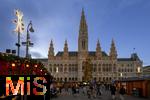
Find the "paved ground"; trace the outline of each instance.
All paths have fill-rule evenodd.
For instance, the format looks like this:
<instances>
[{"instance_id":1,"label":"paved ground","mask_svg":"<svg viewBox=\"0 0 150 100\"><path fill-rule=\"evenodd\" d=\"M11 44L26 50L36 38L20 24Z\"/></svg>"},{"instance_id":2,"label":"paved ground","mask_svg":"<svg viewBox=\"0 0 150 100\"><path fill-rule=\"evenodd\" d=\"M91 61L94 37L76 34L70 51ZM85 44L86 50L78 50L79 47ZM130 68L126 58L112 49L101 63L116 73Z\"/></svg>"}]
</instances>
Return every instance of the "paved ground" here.
<instances>
[{"instance_id":1,"label":"paved ground","mask_svg":"<svg viewBox=\"0 0 150 100\"><path fill-rule=\"evenodd\" d=\"M73 96L71 92L72 91L67 92L63 91L62 93L57 96L59 97L49 99L52 100L112 100L111 97L110 92L108 91L103 91L101 96L94 98L90 98L90 99L86 96L88 95L84 95L81 93L77 95L75 95ZM141 98L132 96L124 95L124 100L150 100L150 97L149 99L147 98ZM22 100L20 99L15 99L15 96L14 96L9 99L4 97L5 99L2 100ZM0 100L3 98L3 97L2 95L0 98ZM43 98L40 100L45 100ZM32 100L34 99L36 98L32 98ZM115 100L119 100L121 99L117 99ZM117 97L119 98L118 94ZM26 99L28 100L30 98ZM37 98L35 99L37 100Z\"/></svg>"},{"instance_id":2,"label":"paved ground","mask_svg":"<svg viewBox=\"0 0 150 100\"><path fill-rule=\"evenodd\" d=\"M63 92L62 94L59 94L59 96L55 98L52 98L52 100L112 100L111 97L110 92L108 91L104 91L106 92L103 92L101 96L95 98L91 98L89 99L85 94L84 96L81 92L79 95L77 95L74 96L70 93ZM148 99L144 98L141 98L132 96L124 95L124 100L150 100L150 99L146 98ZM117 94L118 98L119 98L119 97ZM115 99L118 100L120 99Z\"/></svg>"}]
</instances>

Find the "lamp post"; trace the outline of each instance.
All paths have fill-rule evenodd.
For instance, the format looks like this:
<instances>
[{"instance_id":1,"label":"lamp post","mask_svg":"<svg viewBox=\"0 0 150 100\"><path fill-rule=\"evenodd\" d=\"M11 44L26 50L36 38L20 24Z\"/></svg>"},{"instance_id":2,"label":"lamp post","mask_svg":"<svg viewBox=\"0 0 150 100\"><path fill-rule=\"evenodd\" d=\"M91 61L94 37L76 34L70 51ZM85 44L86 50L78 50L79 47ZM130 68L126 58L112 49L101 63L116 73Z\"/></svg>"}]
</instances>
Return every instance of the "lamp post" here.
<instances>
[{"instance_id":1,"label":"lamp post","mask_svg":"<svg viewBox=\"0 0 150 100\"><path fill-rule=\"evenodd\" d=\"M30 21L27 27L27 33L26 42L22 42L23 45L26 46L26 58L29 58L29 46L33 46L33 43L30 42L30 37L29 32L34 32L34 30L32 26L32 22Z\"/></svg>"},{"instance_id":2,"label":"lamp post","mask_svg":"<svg viewBox=\"0 0 150 100\"><path fill-rule=\"evenodd\" d=\"M26 48L26 55L27 59L29 56L29 46L33 45L33 43L30 43L30 40L29 31L32 32L34 32L34 30L32 26L32 23L31 20L27 27L27 34L26 43L27 41Z\"/></svg>"},{"instance_id":3,"label":"lamp post","mask_svg":"<svg viewBox=\"0 0 150 100\"><path fill-rule=\"evenodd\" d=\"M18 48L17 54L19 58L20 52L20 45L21 47L20 42L20 35L24 30L23 16L23 14L20 10L16 9L18 10L15 10L15 14L17 18L18 19L13 20L13 21L16 25L16 27L14 31L18 34L18 43L16 43L16 45Z\"/></svg>"},{"instance_id":4,"label":"lamp post","mask_svg":"<svg viewBox=\"0 0 150 100\"><path fill-rule=\"evenodd\" d=\"M124 74L120 73L120 79L121 77L119 86L123 85L122 84L122 82L123 78L122 80L123 75Z\"/></svg>"}]
</instances>

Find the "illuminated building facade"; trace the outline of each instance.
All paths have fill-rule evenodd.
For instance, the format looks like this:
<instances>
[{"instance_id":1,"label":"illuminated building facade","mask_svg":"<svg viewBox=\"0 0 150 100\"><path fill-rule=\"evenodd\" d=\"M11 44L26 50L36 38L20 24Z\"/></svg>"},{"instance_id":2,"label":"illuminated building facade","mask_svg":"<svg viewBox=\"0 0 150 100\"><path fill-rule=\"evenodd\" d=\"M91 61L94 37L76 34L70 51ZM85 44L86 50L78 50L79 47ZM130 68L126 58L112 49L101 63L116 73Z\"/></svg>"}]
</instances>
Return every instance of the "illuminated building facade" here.
<instances>
[{"instance_id":1,"label":"illuminated building facade","mask_svg":"<svg viewBox=\"0 0 150 100\"><path fill-rule=\"evenodd\" d=\"M92 78L96 80L96 81L105 82L111 82L114 80L121 79L119 78L137 77L138 73L141 73L142 71L142 66L143 66L142 62L139 58L136 53L131 54L131 57L127 58L118 58L117 56L117 52L114 40L112 39L110 50L109 54L108 54L101 49L100 41L98 40L97 42L95 51L89 51L88 48L88 26L86 22L86 17L85 19L84 11L82 10L80 23L78 39L78 51L71 51L67 50L69 49L68 45L67 40L65 40L64 47L64 51L59 51L55 56L53 41L50 42L50 44L48 54L48 63L47 68L52 75L53 76L54 76L57 81L64 82L82 82L83 80L84 72L83 67L83 63L88 57L91 61L92 71ZM140 72L138 72L139 70L140 68Z\"/></svg>"}]
</instances>

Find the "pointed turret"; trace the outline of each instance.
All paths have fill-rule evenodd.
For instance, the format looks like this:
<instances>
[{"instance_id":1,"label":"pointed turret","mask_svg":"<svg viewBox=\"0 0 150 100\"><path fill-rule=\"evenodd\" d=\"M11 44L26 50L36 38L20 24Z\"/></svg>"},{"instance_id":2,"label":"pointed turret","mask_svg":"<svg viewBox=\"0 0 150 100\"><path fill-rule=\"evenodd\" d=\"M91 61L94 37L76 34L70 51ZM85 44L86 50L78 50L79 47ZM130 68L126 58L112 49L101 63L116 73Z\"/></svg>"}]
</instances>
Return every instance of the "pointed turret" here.
<instances>
[{"instance_id":1,"label":"pointed turret","mask_svg":"<svg viewBox=\"0 0 150 100\"><path fill-rule=\"evenodd\" d=\"M65 59L68 58L68 54L69 56L68 51L68 44L66 39L65 42L64 47L64 51L63 55Z\"/></svg>"},{"instance_id":2,"label":"pointed turret","mask_svg":"<svg viewBox=\"0 0 150 100\"><path fill-rule=\"evenodd\" d=\"M80 54L81 56L82 54L82 57L87 54L88 54L88 29L85 17L83 8L82 10L81 17L79 31L78 44L78 50Z\"/></svg>"},{"instance_id":3,"label":"pointed turret","mask_svg":"<svg viewBox=\"0 0 150 100\"><path fill-rule=\"evenodd\" d=\"M54 52L53 41L51 40L49 49L48 54L48 58L50 58L54 57Z\"/></svg>"},{"instance_id":4,"label":"pointed turret","mask_svg":"<svg viewBox=\"0 0 150 100\"><path fill-rule=\"evenodd\" d=\"M117 58L117 53L114 40L112 38L112 41L110 51L109 55L112 60L118 59Z\"/></svg>"},{"instance_id":5,"label":"pointed turret","mask_svg":"<svg viewBox=\"0 0 150 100\"><path fill-rule=\"evenodd\" d=\"M79 33L82 33L85 34L83 33L87 34L87 25L84 13L84 9L82 8L81 18L80 22L80 26ZM83 34L78 34L81 35Z\"/></svg>"},{"instance_id":6,"label":"pointed turret","mask_svg":"<svg viewBox=\"0 0 150 100\"><path fill-rule=\"evenodd\" d=\"M102 59L102 55L100 43L98 38L96 50L96 55L97 59Z\"/></svg>"}]
</instances>

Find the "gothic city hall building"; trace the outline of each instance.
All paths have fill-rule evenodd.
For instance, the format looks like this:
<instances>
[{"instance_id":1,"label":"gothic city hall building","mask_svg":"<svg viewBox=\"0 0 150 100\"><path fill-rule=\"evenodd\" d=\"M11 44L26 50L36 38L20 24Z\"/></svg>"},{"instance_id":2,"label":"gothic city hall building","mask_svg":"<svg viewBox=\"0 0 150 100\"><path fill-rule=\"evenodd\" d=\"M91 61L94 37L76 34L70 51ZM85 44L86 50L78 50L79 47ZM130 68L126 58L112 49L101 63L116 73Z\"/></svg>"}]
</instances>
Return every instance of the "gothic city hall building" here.
<instances>
[{"instance_id":1,"label":"gothic city hall building","mask_svg":"<svg viewBox=\"0 0 150 100\"><path fill-rule=\"evenodd\" d=\"M130 57L126 58L118 58L117 52L115 44L115 42L112 38L110 49L110 51L108 54L102 50L99 40L97 41L95 51L89 51L88 44L89 40L88 39L88 27L84 13L84 11L82 10L80 22L78 37L78 51L69 51L69 47L66 39L65 41L63 51L58 51L55 55L54 51L54 47L53 42L55 42L51 40L48 53L48 63L47 68L56 81L61 82L81 82L86 81L95 80L98 82L111 82L115 80L133 77L139 77L139 76L142 71L142 66L143 66L142 62L139 58L136 53L132 53Z\"/></svg>"}]
</instances>

